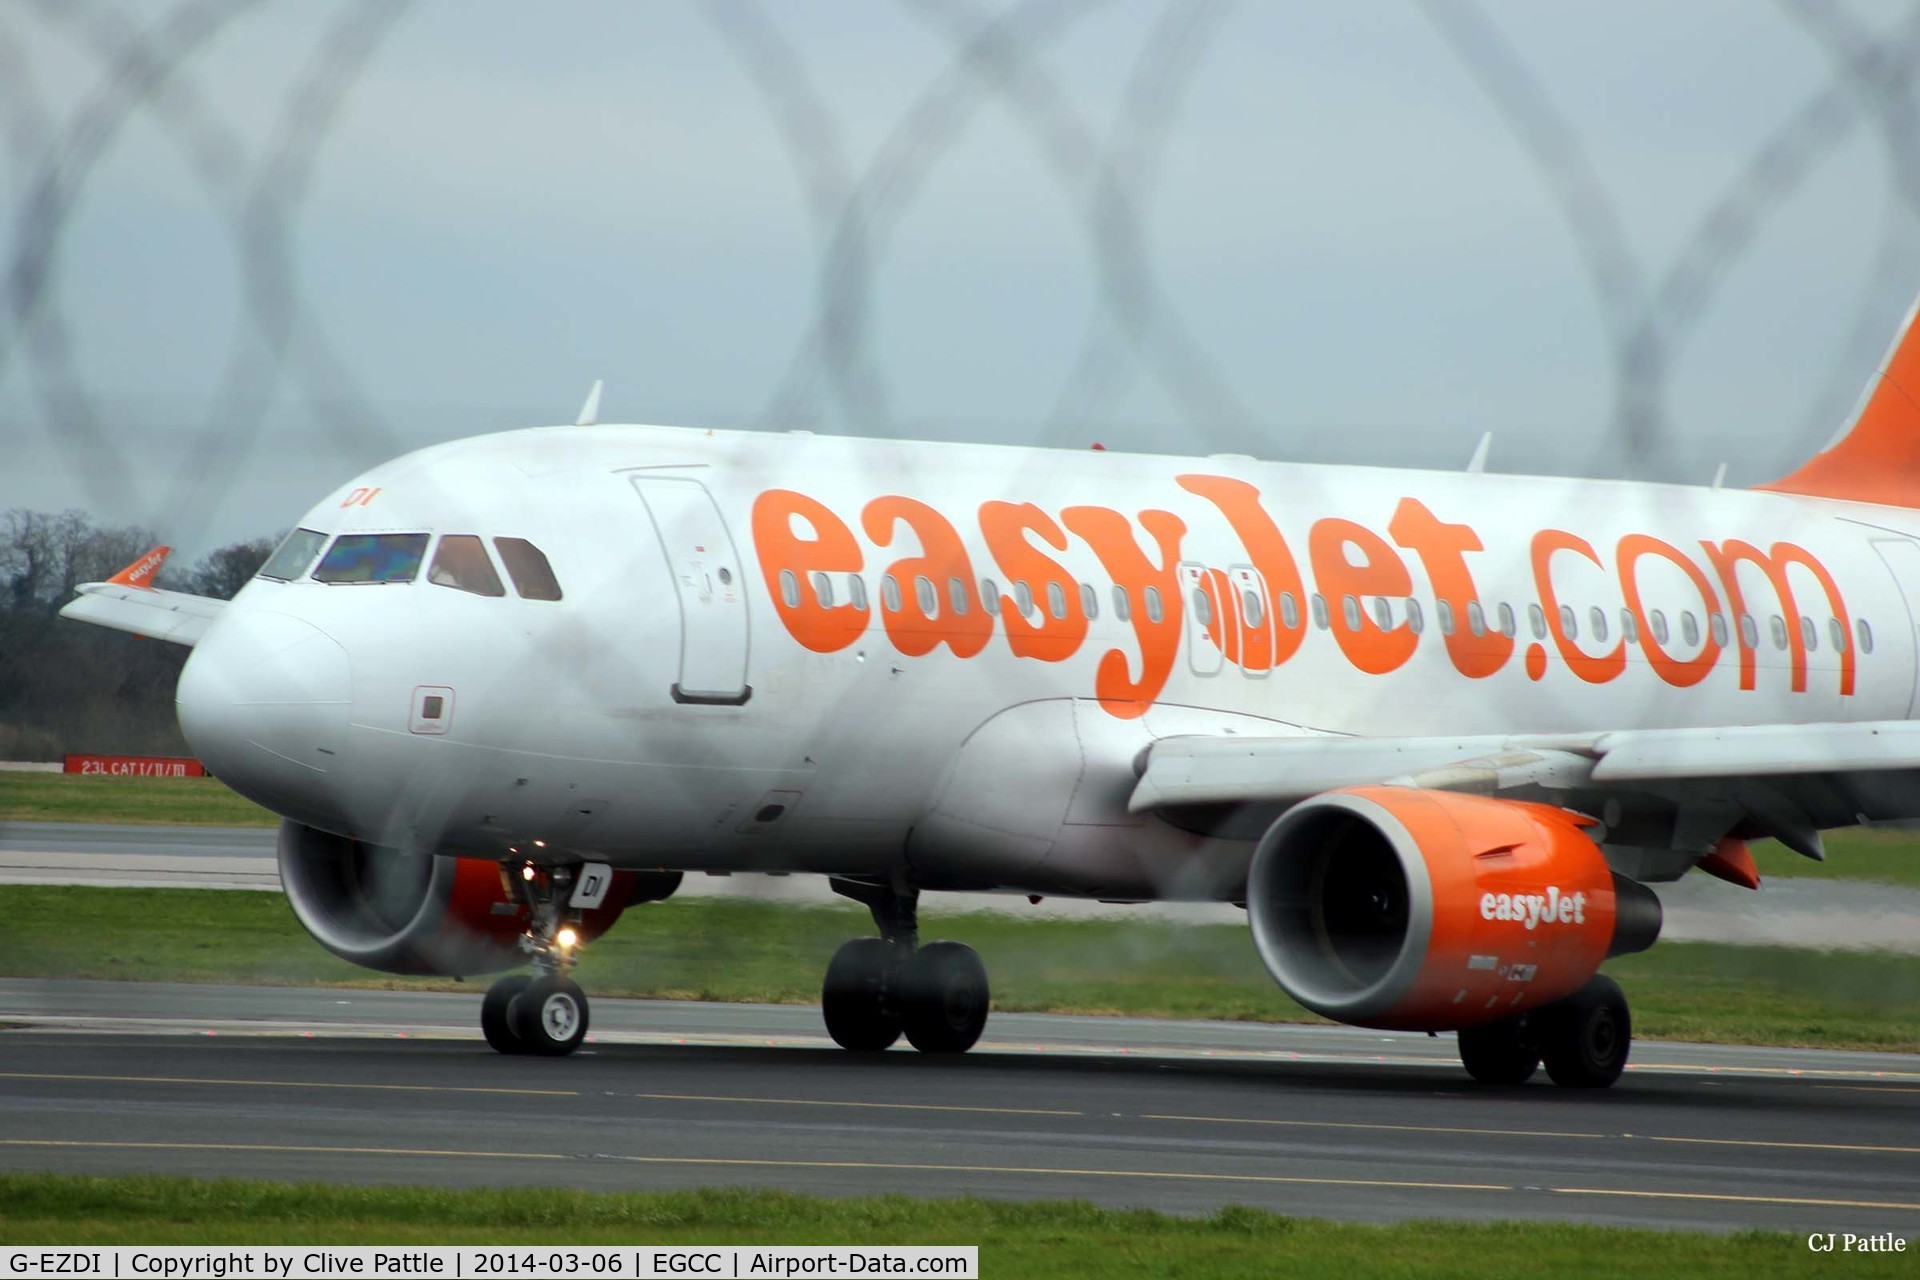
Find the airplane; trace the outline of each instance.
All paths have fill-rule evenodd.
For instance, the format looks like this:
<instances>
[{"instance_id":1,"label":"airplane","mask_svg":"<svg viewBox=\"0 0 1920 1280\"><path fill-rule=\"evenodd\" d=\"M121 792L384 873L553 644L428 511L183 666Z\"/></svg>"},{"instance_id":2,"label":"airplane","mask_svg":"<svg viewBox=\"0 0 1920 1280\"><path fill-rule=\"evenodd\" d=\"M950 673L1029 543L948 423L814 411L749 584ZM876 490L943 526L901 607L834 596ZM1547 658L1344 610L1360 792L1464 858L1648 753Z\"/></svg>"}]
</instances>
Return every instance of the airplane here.
<instances>
[{"instance_id":1,"label":"airplane","mask_svg":"<svg viewBox=\"0 0 1920 1280\"><path fill-rule=\"evenodd\" d=\"M373 468L319 501L230 603L155 588L162 547L65 606L64 616L193 647L176 690L181 729L212 773L282 817L277 862L292 910L321 946L359 965L411 974L509 973L486 992L480 1026L500 1053L566 1055L587 1035L589 1004L569 969L626 908L669 897L688 873L816 874L871 912L875 932L840 947L822 981L824 1024L846 1050L963 1053L982 1035L991 999L984 962L966 945L919 939L917 899L926 890L1239 903L1272 979L1306 1009L1349 1025L1455 1033L1465 1070L1489 1085L1611 1086L1631 1050L1631 1010L1603 962L1653 945L1662 925L1654 884L1695 871L1758 889L1748 841L1766 836L1817 860L1825 828L1920 816L1920 337L1911 312L1850 424L1802 468L1756 490L1486 473L1483 448L1463 473L598 423L599 384L576 422L437 444Z\"/></svg>"}]
</instances>

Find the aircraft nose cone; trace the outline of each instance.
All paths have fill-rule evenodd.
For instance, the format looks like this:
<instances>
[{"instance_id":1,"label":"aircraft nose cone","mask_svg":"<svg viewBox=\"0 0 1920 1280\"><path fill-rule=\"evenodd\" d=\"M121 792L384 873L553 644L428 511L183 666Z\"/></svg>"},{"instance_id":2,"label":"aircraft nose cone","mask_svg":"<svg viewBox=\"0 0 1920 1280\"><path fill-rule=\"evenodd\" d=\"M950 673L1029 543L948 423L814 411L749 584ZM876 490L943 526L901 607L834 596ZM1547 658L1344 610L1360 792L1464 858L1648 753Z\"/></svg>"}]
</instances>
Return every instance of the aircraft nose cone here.
<instances>
[{"instance_id":1,"label":"aircraft nose cone","mask_svg":"<svg viewBox=\"0 0 1920 1280\"><path fill-rule=\"evenodd\" d=\"M347 654L337 642L313 624L285 614L247 610L222 617L195 648L180 677L175 701L181 728L198 756L214 774L243 794L286 815L322 822L335 810L327 774L337 761L345 736L353 687Z\"/></svg>"}]
</instances>

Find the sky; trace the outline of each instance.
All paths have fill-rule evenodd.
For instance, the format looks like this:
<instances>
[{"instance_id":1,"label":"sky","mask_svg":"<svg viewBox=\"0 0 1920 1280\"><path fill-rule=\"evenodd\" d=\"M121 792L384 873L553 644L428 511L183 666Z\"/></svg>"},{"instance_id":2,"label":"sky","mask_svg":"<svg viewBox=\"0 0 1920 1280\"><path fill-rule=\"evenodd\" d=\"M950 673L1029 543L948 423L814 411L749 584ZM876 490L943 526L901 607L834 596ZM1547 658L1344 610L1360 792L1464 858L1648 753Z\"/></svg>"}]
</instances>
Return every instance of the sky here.
<instances>
[{"instance_id":1,"label":"sky","mask_svg":"<svg viewBox=\"0 0 1920 1280\"><path fill-rule=\"evenodd\" d=\"M593 380L606 380L602 419L1359 463L1459 468L1491 430L1490 470L1610 475L1753 484L1789 471L1840 427L1920 287L1920 163L1909 84L1920 21L1909 5L1464 3L853 3L156 0L8 0L0 10L0 508L84 508L105 522L145 524L188 554L280 529L358 470L420 446L489 430L571 421Z\"/></svg>"}]
</instances>

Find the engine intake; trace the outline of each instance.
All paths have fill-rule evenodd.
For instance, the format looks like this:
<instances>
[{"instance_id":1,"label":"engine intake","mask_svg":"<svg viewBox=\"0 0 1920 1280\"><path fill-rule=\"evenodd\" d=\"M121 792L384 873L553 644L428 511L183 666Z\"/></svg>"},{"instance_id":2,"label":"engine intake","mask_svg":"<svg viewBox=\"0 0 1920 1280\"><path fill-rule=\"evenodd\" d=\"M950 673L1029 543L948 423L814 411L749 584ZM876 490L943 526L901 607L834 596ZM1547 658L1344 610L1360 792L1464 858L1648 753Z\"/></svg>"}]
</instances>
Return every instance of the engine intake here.
<instances>
[{"instance_id":1,"label":"engine intake","mask_svg":"<svg viewBox=\"0 0 1920 1280\"><path fill-rule=\"evenodd\" d=\"M1298 804L1273 824L1256 848L1249 874L1248 910L1258 952L1273 978L1292 998L1321 1015L1358 1025L1417 1030L1454 1029L1497 1020L1566 996L1586 983L1606 957L1649 947L1660 932L1660 905L1649 889L1612 873L1598 845L1582 830L1588 820L1556 807L1445 792L1382 786L1328 792Z\"/></svg>"},{"instance_id":2,"label":"engine intake","mask_svg":"<svg viewBox=\"0 0 1920 1280\"><path fill-rule=\"evenodd\" d=\"M485 860L401 853L285 821L278 836L278 864L283 888L299 922L326 950L357 965L397 974L456 976L494 972L514 967L527 959L517 940L528 925L526 907L507 890L498 863ZM582 913L579 930L583 943L606 932L629 904L667 897L678 885L679 875L642 875L620 870L601 905Z\"/></svg>"}]
</instances>

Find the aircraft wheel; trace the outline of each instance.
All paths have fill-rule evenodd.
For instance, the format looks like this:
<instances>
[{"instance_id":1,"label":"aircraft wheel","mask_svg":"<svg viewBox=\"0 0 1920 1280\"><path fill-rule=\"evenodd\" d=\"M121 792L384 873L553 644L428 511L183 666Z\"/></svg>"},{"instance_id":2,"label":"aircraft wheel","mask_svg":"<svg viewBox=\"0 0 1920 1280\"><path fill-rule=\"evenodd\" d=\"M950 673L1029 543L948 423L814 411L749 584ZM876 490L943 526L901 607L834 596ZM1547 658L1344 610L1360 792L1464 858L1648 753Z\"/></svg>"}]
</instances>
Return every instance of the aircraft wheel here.
<instances>
[{"instance_id":1,"label":"aircraft wheel","mask_svg":"<svg viewBox=\"0 0 1920 1280\"><path fill-rule=\"evenodd\" d=\"M822 1014L830 1036L843 1048L858 1052L878 1052L891 1046L901 1036L901 1020L888 1008L887 991L890 975L898 960L898 947L876 936L847 941L836 952L828 968L822 987Z\"/></svg>"},{"instance_id":2,"label":"aircraft wheel","mask_svg":"<svg viewBox=\"0 0 1920 1280\"><path fill-rule=\"evenodd\" d=\"M1474 1080L1490 1085L1521 1085L1532 1077L1540 1064L1541 1054L1522 1019L1514 1018L1479 1026L1460 1029L1457 1033L1458 1050L1464 1066Z\"/></svg>"},{"instance_id":3,"label":"aircraft wheel","mask_svg":"<svg viewBox=\"0 0 1920 1280\"><path fill-rule=\"evenodd\" d=\"M1617 982L1607 976L1597 975L1577 993L1540 1012L1540 1041L1545 1068L1554 1082L1562 1087L1603 1088L1612 1085L1623 1072L1631 1044L1631 1021L1627 1001Z\"/></svg>"},{"instance_id":4,"label":"aircraft wheel","mask_svg":"<svg viewBox=\"0 0 1920 1280\"><path fill-rule=\"evenodd\" d=\"M513 974L501 978L490 987L484 999L481 1012L481 1026L488 1044L499 1053L516 1055L527 1052L526 1047L514 1032L509 1022L508 1011L512 1001L531 984L532 976L525 974Z\"/></svg>"},{"instance_id":5,"label":"aircraft wheel","mask_svg":"<svg viewBox=\"0 0 1920 1280\"><path fill-rule=\"evenodd\" d=\"M545 1056L564 1056L575 1051L585 1038L589 1020L587 999L579 986L565 977L539 977L531 981L508 1005L507 1020L510 1029L522 1045L521 1052Z\"/></svg>"},{"instance_id":6,"label":"aircraft wheel","mask_svg":"<svg viewBox=\"0 0 1920 1280\"><path fill-rule=\"evenodd\" d=\"M978 1041L987 1020L990 1002L988 978L980 958L972 948L958 942L935 942L918 949L901 970L899 992L903 1028L911 1045L926 1053L962 1053Z\"/></svg>"}]
</instances>

